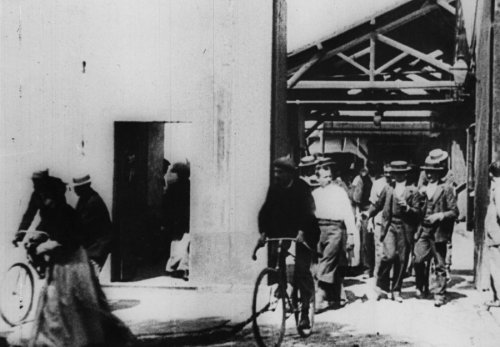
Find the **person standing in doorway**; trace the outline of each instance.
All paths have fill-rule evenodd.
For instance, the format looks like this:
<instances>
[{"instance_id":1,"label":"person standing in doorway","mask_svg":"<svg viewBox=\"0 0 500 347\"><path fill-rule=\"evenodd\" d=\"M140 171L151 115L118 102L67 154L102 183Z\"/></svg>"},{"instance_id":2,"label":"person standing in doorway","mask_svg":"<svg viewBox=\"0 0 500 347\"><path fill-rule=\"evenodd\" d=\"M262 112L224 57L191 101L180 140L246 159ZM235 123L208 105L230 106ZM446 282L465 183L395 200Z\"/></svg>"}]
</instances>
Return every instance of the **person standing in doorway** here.
<instances>
[{"instance_id":1,"label":"person standing in doorway","mask_svg":"<svg viewBox=\"0 0 500 347\"><path fill-rule=\"evenodd\" d=\"M390 167L391 174L395 183L386 186L375 204L371 206L367 212L363 213L363 217L372 217L382 210L382 227L380 239L384 246L384 251L377 277L376 288L378 292L377 300L381 298L382 292L390 292L392 301L402 302L401 291L405 268L409 257L411 241L421 216L422 212L422 200L415 186L407 184L407 174L411 169L406 161L392 161ZM390 277L391 267L393 270L393 279L391 287Z\"/></svg>"},{"instance_id":2,"label":"person standing in doorway","mask_svg":"<svg viewBox=\"0 0 500 347\"><path fill-rule=\"evenodd\" d=\"M321 311L329 307L337 308L342 306L341 297L343 279L345 274L345 268L347 265L346 251L349 246L354 244L353 240L356 229L354 216L349 198L345 190L338 185L332 183L331 166L320 169L317 173L319 185L312 193L316 207L315 214L318 220L321 233L318 248L320 255L317 272L318 285L316 305L316 310Z\"/></svg>"},{"instance_id":3,"label":"person standing in doorway","mask_svg":"<svg viewBox=\"0 0 500 347\"><path fill-rule=\"evenodd\" d=\"M97 275L98 276L111 250L112 236L112 224L108 210L104 202L100 196L91 186L91 176L87 174L85 175L73 178L73 188L75 193L79 198L76 207L77 226L79 230L82 246L84 247Z\"/></svg>"},{"instance_id":4,"label":"person standing in doorway","mask_svg":"<svg viewBox=\"0 0 500 347\"><path fill-rule=\"evenodd\" d=\"M260 237L259 241L262 245L266 238L292 237L297 239L293 284L298 287L301 292L302 308L300 315L299 326L303 329L311 328L308 315L310 307L310 300L314 292L314 280L310 269L313 256L303 243L307 243L312 249L316 248L319 233L314 213L315 209L314 201L309 186L297 176L295 162L289 157L280 157L273 162L273 182L270 186L264 203L258 215L258 221ZM285 266L285 258L278 259L278 245L270 242L268 252L268 266L273 267L279 262ZM281 246L286 248L290 246L290 241Z\"/></svg>"},{"instance_id":5,"label":"person standing in doorway","mask_svg":"<svg viewBox=\"0 0 500 347\"><path fill-rule=\"evenodd\" d=\"M170 255L166 265L166 273L171 276L183 278L186 282L189 278L189 251L190 241L189 237L190 213L190 167L188 163L177 162L173 164L170 173L171 177L168 184L164 199L164 217L165 215L164 227L171 240L170 249Z\"/></svg>"},{"instance_id":6,"label":"person standing in doorway","mask_svg":"<svg viewBox=\"0 0 500 347\"><path fill-rule=\"evenodd\" d=\"M427 184L421 188L421 194L425 197L424 210L424 218L415 237L416 242L414 251L415 255L415 266L417 297L427 296L429 289L429 263L432 257L435 259L436 264L435 268L437 285L434 295L434 306L439 307L445 304L446 282L446 267L445 262L447 250L447 244L451 238L451 234L455 220L458 215L457 201L453 187L442 180L446 171L441 163L448 157L447 153L441 150L434 150L429 153L424 164L421 168L425 171Z\"/></svg>"}]
</instances>

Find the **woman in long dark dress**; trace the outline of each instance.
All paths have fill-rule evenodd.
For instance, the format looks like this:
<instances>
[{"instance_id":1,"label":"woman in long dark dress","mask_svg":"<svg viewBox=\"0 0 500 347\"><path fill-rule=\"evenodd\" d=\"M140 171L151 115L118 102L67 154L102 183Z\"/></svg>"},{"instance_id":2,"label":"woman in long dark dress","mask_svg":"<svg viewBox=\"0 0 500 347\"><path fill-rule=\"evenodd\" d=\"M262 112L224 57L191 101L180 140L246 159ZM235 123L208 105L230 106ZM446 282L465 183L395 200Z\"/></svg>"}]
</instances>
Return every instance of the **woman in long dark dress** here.
<instances>
[{"instance_id":1,"label":"woman in long dark dress","mask_svg":"<svg viewBox=\"0 0 500 347\"><path fill-rule=\"evenodd\" d=\"M64 196L57 193L57 189L48 189L42 201L47 208L43 217L47 223L44 231L49 235L49 240L41 243L36 247L36 253L47 257L49 262L47 273L47 282L41 292L38 304L33 333L28 346L60 347L65 346L126 346L133 340L133 336L128 328L116 317L112 314L86 253L80 245L74 210L66 202Z\"/></svg>"}]
</instances>

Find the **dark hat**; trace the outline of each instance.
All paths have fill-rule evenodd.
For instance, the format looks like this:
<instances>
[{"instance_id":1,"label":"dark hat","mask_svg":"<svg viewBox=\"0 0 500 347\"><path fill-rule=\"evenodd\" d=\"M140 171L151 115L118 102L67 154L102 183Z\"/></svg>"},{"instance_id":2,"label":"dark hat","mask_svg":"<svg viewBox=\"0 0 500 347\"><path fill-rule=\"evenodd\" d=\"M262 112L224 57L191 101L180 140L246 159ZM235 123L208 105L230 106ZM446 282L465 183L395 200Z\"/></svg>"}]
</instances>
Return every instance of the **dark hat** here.
<instances>
[{"instance_id":1,"label":"dark hat","mask_svg":"<svg viewBox=\"0 0 500 347\"><path fill-rule=\"evenodd\" d=\"M494 161L489 165L489 171L492 175L494 177L500 177L500 161L498 160Z\"/></svg>"},{"instance_id":2,"label":"dark hat","mask_svg":"<svg viewBox=\"0 0 500 347\"><path fill-rule=\"evenodd\" d=\"M274 160L273 165L273 166L289 171L295 171L296 167L296 166L294 162L291 158L290 156L283 156L285 157L281 157Z\"/></svg>"},{"instance_id":3,"label":"dark hat","mask_svg":"<svg viewBox=\"0 0 500 347\"><path fill-rule=\"evenodd\" d=\"M406 161L401 161L403 160L399 161L392 161L390 164L390 172L393 173L399 173L397 172L403 173L408 172L412 169L411 168Z\"/></svg>"},{"instance_id":4,"label":"dark hat","mask_svg":"<svg viewBox=\"0 0 500 347\"><path fill-rule=\"evenodd\" d=\"M33 179L43 179L48 177L49 175L49 170L47 169L43 170L33 172L32 176L30 177Z\"/></svg>"},{"instance_id":5,"label":"dark hat","mask_svg":"<svg viewBox=\"0 0 500 347\"><path fill-rule=\"evenodd\" d=\"M92 183L91 182L91 178L89 174L85 174L87 175L80 176L72 179L74 187L83 185Z\"/></svg>"}]
</instances>

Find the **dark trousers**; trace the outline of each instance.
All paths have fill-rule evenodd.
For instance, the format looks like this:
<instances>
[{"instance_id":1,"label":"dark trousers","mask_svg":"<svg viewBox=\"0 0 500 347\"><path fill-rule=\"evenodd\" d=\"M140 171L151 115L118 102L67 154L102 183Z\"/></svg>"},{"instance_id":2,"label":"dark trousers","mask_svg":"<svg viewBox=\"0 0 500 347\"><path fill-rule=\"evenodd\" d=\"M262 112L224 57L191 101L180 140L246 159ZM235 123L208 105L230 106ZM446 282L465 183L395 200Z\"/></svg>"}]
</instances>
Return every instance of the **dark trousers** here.
<instances>
[{"instance_id":1,"label":"dark trousers","mask_svg":"<svg viewBox=\"0 0 500 347\"><path fill-rule=\"evenodd\" d=\"M442 242L436 242L430 237L423 236L418 239L415 245L415 261L416 289L423 291L428 291L429 285L429 268L431 259L435 259L435 264L436 286L433 294L437 297L444 297L446 290L446 265L447 243L446 241Z\"/></svg>"},{"instance_id":2,"label":"dark trousers","mask_svg":"<svg viewBox=\"0 0 500 347\"><path fill-rule=\"evenodd\" d=\"M361 247L361 261L366 270L371 277L374 273L375 263L375 245L374 234L368 231L368 221L363 219L360 223Z\"/></svg>"},{"instance_id":3,"label":"dark trousers","mask_svg":"<svg viewBox=\"0 0 500 347\"><path fill-rule=\"evenodd\" d=\"M396 223L391 223L391 224L383 242L384 246L384 253L382 258L377 276L377 286L386 292L390 291L401 292L405 269L408 259L408 255L410 250L406 237L404 224ZM393 282L391 287L390 283L390 272L392 267L393 269Z\"/></svg>"},{"instance_id":4,"label":"dark trousers","mask_svg":"<svg viewBox=\"0 0 500 347\"><path fill-rule=\"evenodd\" d=\"M286 278L294 287L300 291L303 310L309 310L310 301L315 292L314 281L311 271L311 265L313 256L309 250L300 244L296 244L296 249L294 269L292 278ZM288 253L287 251L290 246L290 242L283 242L280 260L278 257L278 244L275 242L269 244L268 251L268 266L274 268L275 268L279 260L281 269L286 269L286 257ZM286 277L286 270L284 274Z\"/></svg>"}]
</instances>

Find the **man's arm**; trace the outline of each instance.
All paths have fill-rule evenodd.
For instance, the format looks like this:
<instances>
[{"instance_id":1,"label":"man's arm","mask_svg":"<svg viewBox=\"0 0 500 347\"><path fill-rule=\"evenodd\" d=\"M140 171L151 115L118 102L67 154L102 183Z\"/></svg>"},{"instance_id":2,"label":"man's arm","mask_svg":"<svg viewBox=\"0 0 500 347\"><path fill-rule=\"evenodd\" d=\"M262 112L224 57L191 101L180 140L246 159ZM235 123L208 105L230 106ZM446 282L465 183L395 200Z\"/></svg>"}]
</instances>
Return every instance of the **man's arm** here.
<instances>
[{"instance_id":1,"label":"man's arm","mask_svg":"<svg viewBox=\"0 0 500 347\"><path fill-rule=\"evenodd\" d=\"M383 208L384 207L388 189L389 186L385 186L382 191L378 199L377 199L375 203L372 202L371 206L370 207L366 213L365 213L368 218L372 217L379 213Z\"/></svg>"},{"instance_id":2,"label":"man's arm","mask_svg":"<svg viewBox=\"0 0 500 347\"><path fill-rule=\"evenodd\" d=\"M443 212L443 220L452 220L454 221L458 217L459 213L457 205L457 200L456 195L452 186L446 185L445 187L444 194L447 210Z\"/></svg>"},{"instance_id":3,"label":"man's arm","mask_svg":"<svg viewBox=\"0 0 500 347\"><path fill-rule=\"evenodd\" d=\"M38 211L39 207L37 199L37 195L34 191L31 195L28 205L27 209L23 215L21 222L19 226L18 230L28 230L35 216Z\"/></svg>"}]
</instances>

